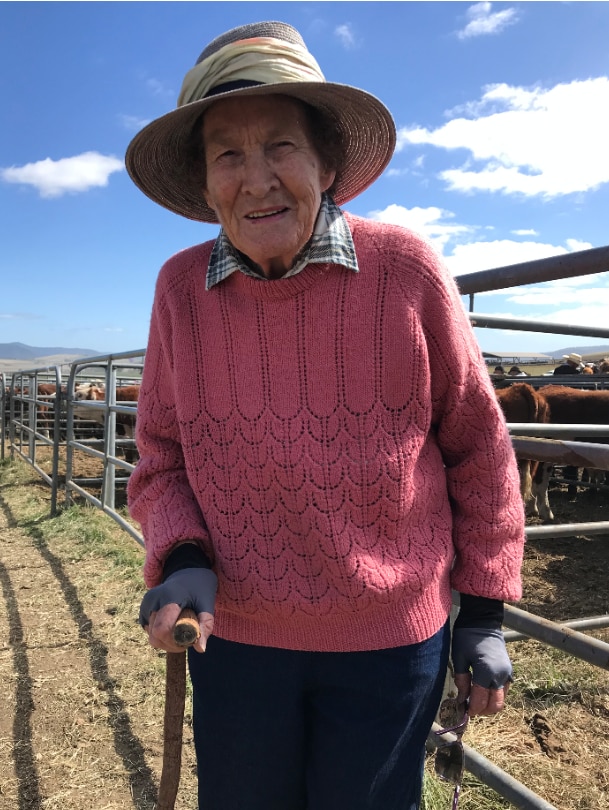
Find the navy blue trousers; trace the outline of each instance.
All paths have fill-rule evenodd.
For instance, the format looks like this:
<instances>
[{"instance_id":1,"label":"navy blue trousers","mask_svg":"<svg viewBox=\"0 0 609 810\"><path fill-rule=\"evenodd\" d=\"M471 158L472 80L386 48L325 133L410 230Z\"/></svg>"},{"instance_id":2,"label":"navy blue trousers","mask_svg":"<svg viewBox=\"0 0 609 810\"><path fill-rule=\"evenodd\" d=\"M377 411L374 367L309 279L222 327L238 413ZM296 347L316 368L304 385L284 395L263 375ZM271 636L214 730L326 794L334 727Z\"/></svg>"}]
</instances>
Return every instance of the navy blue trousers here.
<instances>
[{"instance_id":1,"label":"navy blue trousers","mask_svg":"<svg viewBox=\"0 0 609 810\"><path fill-rule=\"evenodd\" d=\"M448 624L434 636L422 643L378 651L342 653L303 652L233 643L211 636L205 655L189 651L189 666L193 689L193 725L198 768L198 810L416 810L420 804L426 738L441 699L448 658L450 633Z\"/></svg>"}]
</instances>

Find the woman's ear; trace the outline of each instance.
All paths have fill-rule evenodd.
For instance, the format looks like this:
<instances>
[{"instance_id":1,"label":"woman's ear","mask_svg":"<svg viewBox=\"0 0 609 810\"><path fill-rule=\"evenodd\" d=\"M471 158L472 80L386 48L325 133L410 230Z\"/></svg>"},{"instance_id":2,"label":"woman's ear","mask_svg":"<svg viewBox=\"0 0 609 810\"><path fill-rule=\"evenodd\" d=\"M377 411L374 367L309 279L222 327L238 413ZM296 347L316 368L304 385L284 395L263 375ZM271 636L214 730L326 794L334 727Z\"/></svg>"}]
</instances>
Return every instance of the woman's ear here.
<instances>
[{"instance_id":1,"label":"woman's ear","mask_svg":"<svg viewBox=\"0 0 609 810\"><path fill-rule=\"evenodd\" d=\"M211 201L210 195L209 194L207 190L208 189L204 187L201 189L203 198L205 202L208 207L209 208L215 212L215 209Z\"/></svg>"},{"instance_id":2,"label":"woman's ear","mask_svg":"<svg viewBox=\"0 0 609 810\"><path fill-rule=\"evenodd\" d=\"M320 177L320 188L321 192L325 192L331 187L334 182L337 173L335 169L326 169L322 171Z\"/></svg>"}]
</instances>

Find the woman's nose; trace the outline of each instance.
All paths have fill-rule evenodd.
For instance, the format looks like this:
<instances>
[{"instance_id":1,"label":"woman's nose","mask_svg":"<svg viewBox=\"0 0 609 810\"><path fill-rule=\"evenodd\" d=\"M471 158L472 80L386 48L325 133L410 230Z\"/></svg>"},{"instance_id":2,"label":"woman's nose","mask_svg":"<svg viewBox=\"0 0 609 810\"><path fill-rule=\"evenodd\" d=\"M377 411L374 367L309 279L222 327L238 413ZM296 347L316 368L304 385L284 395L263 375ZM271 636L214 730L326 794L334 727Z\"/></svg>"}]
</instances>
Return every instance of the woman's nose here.
<instances>
[{"instance_id":1,"label":"woman's nose","mask_svg":"<svg viewBox=\"0 0 609 810\"><path fill-rule=\"evenodd\" d=\"M256 197L263 197L271 190L278 187L279 183L275 170L265 153L257 152L247 156L244 162L242 188L244 192Z\"/></svg>"}]
</instances>

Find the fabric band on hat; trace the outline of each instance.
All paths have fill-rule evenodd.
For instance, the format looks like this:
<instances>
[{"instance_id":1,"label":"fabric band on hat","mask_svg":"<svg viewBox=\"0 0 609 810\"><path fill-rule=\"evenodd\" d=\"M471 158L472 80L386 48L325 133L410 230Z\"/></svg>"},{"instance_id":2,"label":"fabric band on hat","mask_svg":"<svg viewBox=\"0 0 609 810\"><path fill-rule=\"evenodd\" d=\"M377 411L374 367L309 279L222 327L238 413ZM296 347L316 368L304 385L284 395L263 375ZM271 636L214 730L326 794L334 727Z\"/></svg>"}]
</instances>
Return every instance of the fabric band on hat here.
<instances>
[{"instance_id":1,"label":"fabric band on hat","mask_svg":"<svg viewBox=\"0 0 609 810\"><path fill-rule=\"evenodd\" d=\"M276 39L258 37L228 44L197 64L186 74L178 100L178 107L197 101L210 95L210 91L218 85L245 79L265 84L300 82L325 82L324 76L317 62L309 52L299 46Z\"/></svg>"}]
</instances>

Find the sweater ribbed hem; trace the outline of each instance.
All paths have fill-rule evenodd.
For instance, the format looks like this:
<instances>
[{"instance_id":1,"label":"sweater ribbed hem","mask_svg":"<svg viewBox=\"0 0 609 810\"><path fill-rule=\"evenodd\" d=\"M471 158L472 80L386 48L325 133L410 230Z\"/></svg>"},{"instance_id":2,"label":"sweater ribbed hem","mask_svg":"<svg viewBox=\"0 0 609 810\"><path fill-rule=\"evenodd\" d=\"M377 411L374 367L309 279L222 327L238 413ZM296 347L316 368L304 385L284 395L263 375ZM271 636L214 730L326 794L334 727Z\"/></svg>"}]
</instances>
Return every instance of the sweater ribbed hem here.
<instances>
[{"instance_id":1,"label":"sweater ribbed hem","mask_svg":"<svg viewBox=\"0 0 609 810\"><path fill-rule=\"evenodd\" d=\"M434 583L419 595L397 604L378 605L365 612L314 617L296 616L288 620L272 622L268 617L261 619L260 615L240 615L218 608L215 615L214 634L223 639L239 643L303 651L322 652L353 652L386 649L421 642L431 637L445 624L451 609L452 601L450 586Z\"/></svg>"}]
</instances>

